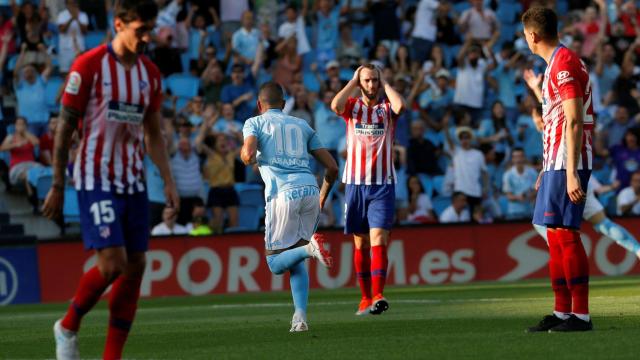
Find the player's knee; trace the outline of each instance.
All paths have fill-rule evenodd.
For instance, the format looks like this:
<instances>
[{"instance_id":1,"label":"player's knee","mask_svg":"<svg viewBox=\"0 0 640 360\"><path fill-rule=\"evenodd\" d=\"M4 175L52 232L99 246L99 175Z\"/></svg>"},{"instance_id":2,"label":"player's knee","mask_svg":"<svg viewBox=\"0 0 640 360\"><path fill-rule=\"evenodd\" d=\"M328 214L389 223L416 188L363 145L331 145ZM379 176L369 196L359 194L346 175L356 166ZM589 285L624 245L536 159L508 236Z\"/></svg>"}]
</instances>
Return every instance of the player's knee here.
<instances>
[{"instance_id":1,"label":"player's knee","mask_svg":"<svg viewBox=\"0 0 640 360\"><path fill-rule=\"evenodd\" d=\"M126 266L126 261L112 260L104 263L99 266L100 271L104 278L111 282L117 278L124 273Z\"/></svg>"},{"instance_id":2,"label":"player's knee","mask_svg":"<svg viewBox=\"0 0 640 360\"><path fill-rule=\"evenodd\" d=\"M269 264L269 268L272 273L276 275L282 275L285 271L285 269L281 266L279 266L275 264Z\"/></svg>"}]
</instances>

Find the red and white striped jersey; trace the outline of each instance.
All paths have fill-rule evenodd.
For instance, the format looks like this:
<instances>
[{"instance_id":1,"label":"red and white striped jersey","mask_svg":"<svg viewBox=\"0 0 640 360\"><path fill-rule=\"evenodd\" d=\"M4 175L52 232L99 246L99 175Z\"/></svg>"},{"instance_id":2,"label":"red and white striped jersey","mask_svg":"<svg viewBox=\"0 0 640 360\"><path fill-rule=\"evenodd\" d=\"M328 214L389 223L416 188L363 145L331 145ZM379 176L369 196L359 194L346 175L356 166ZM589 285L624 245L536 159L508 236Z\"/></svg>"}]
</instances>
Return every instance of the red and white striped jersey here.
<instances>
[{"instance_id":1,"label":"red and white striped jersey","mask_svg":"<svg viewBox=\"0 0 640 360\"><path fill-rule=\"evenodd\" d=\"M555 50L545 71L542 88L543 104L543 120L544 124L543 137L543 167L545 171L566 169L567 161L567 149L565 135L566 124L564 111L562 105L562 101L574 98L581 98L583 102L583 128L582 145L577 166L577 170L592 169L593 156L592 151L592 133L594 126L594 120L592 100L592 90L588 71L585 65L575 53L560 44Z\"/></svg>"},{"instance_id":2,"label":"red and white striped jersey","mask_svg":"<svg viewBox=\"0 0 640 360\"><path fill-rule=\"evenodd\" d=\"M385 99L370 107L364 104L361 98L348 98L342 117L347 121L347 159L342 179L343 183L359 185L372 185L395 184L396 176L393 161L393 142L397 116L393 113L389 101Z\"/></svg>"},{"instance_id":3,"label":"red and white striped jersey","mask_svg":"<svg viewBox=\"0 0 640 360\"><path fill-rule=\"evenodd\" d=\"M63 106L72 108L83 114L79 129L81 141L74 165L73 178L77 190L88 190L99 189L121 193L133 193L145 190L143 161L144 143L143 120L146 113L159 111L162 99L161 76L156 66L146 56L139 56L134 66L127 70L118 60L110 45L101 45L79 56L70 69L62 99Z\"/></svg>"}]
</instances>

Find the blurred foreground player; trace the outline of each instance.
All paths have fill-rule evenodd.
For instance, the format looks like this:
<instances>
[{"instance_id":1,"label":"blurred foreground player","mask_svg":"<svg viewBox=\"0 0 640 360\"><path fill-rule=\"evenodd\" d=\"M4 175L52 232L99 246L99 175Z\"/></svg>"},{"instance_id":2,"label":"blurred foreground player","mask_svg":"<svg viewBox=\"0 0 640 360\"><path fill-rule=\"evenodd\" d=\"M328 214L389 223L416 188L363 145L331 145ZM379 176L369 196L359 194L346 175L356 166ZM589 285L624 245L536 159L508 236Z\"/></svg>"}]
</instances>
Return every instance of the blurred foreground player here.
<instances>
[{"instance_id":1,"label":"blurred foreground player","mask_svg":"<svg viewBox=\"0 0 640 360\"><path fill-rule=\"evenodd\" d=\"M147 197L143 168L143 153L145 148L161 173L168 207L178 210L179 200L170 171L166 149L160 126L161 76L156 66L147 58L140 54L149 40L158 9L152 0L122 0L116 6L114 23L117 34L111 43L97 47L78 57L70 69L62 99L61 118L54 139L54 175L53 184L45 200L42 212L49 218L59 218L62 209L65 183L64 174L72 134L76 129L80 132L81 142L75 161L73 179L78 193L83 241L86 249L95 249L97 256L97 265L83 274L66 316L54 324L57 359L79 359L77 335L82 317L94 306L108 286L112 285L109 297L110 318L103 359L121 359L122 351L136 312L140 286L145 267L145 253L148 247L149 234Z\"/></svg>"},{"instance_id":2,"label":"blurred foreground player","mask_svg":"<svg viewBox=\"0 0 640 360\"><path fill-rule=\"evenodd\" d=\"M265 249L267 263L272 273L279 275L290 271L290 283L295 310L291 324L291 332L308 331L306 313L308 299L309 279L305 264L305 258L314 257L327 267L332 266L332 259L328 251L324 250L324 241L321 235L315 233L321 210L324 206L338 171L337 164L327 149L322 146L314 130L302 119L286 115L281 111L285 103L282 88L274 82L268 82L261 86L258 97L257 107L261 115L248 119L243 127L244 143L241 153L241 158L246 165L257 163L265 185L266 210L265 219ZM318 189L317 181L310 167L310 154L326 169L322 187Z\"/></svg>"},{"instance_id":3,"label":"blurred foreground player","mask_svg":"<svg viewBox=\"0 0 640 360\"><path fill-rule=\"evenodd\" d=\"M587 69L576 54L559 43L557 31L558 23L556 14L550 8L532 7L522 15L525 37L529 47L533 53L542 57L547 63L544 78L540 75L535 78L532 88L538 99L543 105L543 168L536 184L537 194L533 220L534 224L547 227L547 236L550 254L549 270L555 298L554 314L543 317L539 324L528 329L529 332L547 331L552 332L582 331L593 330L588 308L589 264L579 233L583 215L587 188L592 166L592 131L594 124L593 109L591 103L592 92Z\"/></svg>"},{"instance_id":4,"label":"blurred foreground player","mask_svg":"<svg viewBox=\"0 0 640 360\"><path fill-rule=\"evenodd\" d=\"M404 108L404 101L401 95L388 84L381 76L381 71L373 65L367 64L358 68L346 86L336 95L331 104L332 110L347 121L347 159L342 181L346 184L345 234L353 234L355 246L354 255L354 264L362 295L356 315L380 314L388 309L389 305L383 294L388 263L387 248L389 233L394 220L395 208L395 184L397 180L393 163L393 148L394 134L397 120ZM353 97L355 91L360 96Z\"/></svg>"},{"instance_id":5,"label":"blurred foreground player","mask_svg":"<svg viewBox=\"0 0 640 360\"><path fill-rule=\"evenodd\" d=\"M640 259L640 243L627 229L608 218L602 205L594 193L601 190L610 191L616 187L609 185L601 185L595 177L590 177L588 184L583 218L592 224L595 231L613 240L620 246L633 253ZM535 124L539 131L543 131L542 115L540 109L533 107L532 116ZM535 229L545 240L548 244L546 227L534 224ZM530 72L525 77L525 81L534 81L535 78Z\"/></svg>"}]
</instances>

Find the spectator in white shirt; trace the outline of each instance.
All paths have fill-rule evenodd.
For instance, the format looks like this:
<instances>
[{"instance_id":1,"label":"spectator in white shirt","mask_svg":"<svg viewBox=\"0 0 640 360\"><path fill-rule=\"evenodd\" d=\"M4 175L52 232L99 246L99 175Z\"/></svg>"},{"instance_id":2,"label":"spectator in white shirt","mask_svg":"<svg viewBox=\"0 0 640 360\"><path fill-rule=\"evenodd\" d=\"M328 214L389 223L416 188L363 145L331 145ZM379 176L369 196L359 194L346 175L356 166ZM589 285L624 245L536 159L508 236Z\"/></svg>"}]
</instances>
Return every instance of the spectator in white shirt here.
<instances>
[{"instance_id":1,"label":"spectator in white shirt","mask_svg":"<svg viewBox=\"0 0 640 360\"><path fill-rule=\"evenodd\" d=\"M68 72L71 65L77 54L85 50L84 34L88 31L89 20L87 14L81 11L76 0L67 0L66 3L67 8L58 14L56 22L59 30L59 42L58 57L59 71L64 74Z\"/></svg>"},{"instance_id":2,"label":"spectator in white shirt","mask_svg":"<svg viewBox=\"0 0 640 360\"><path fill-rule=\"evenodd\" d=\"M185 235L189 233L186 227L182 225L176 223L177 217L177 213L173 208L165 207L162 214L162 222L156 225L152 230L151 234L152 236L175 235Z\"/></svg>"},{"instance_id":3,"label":"spectator in white shirt","mask_svg":"<svg viewBox=\"0 0 640 360\"><path fill-rule=\"evenodd\" d=\"M461 14L458 24L461 32L471 39L484 42L496 39L499 35L499 23L494 12L490 9L483 7L483 0L470 0L472 7Z\"/></svg>"},{"instance_id":4,"label":"spectator in white shirt","mask_svg":"<svg viewBox=\"0 0 640 360\"><path fill-rule=\"evenodd\" d=\"M454 192L452 199L452 204L443 211L438 220L442 223L450 223L469 222L471 219L469 210L467 207L467 198L464 193L458 192Z\"/></svg>"},{"instance_id":5,"label":"spectator in white shirt","mask_svg":"<svg viewBox=\"0 0 640 360\"><path fill-rule=\"evenodd\" d=\"M476 123L480 121L483 114L483 110L485 87L485 75L495 68L495 61L492 53L489 47L481 47L468 39L461 48L457 56L458 68L455 87L454 104L461 106L470 113L472 120ZM483 53L489 60L482 57Z\"/></svg>"},{"instance_id":6,"label":"spectator in white shirt","mask_svg":"<svg viewBox=\"0 0 640 360\"><path fill-rule=\"evenodd\" d=\"M506 217L509 219L516 219L530 217L532 214L532 207L535 196L534 187L538 177L538 173L530 166L526 164L526 160L524 152L522 148L515 148L512 153L512 167L503 174L502 189L508 199L508 203Z\"/></svg>"},{"instance_id":7,"label":"spectator in white shirt","mask_svg":"<svg viewBox=\"0 0 640 360\"><path fill-rule=\"evenodd\" d=\"M453 160L454 180L454 192L460 192L466 195L469 204L472 212L474 207L481 204L483 199L483 194L488 194L488 190L489 180L485 158L482 152L472 147L473 131L470 127L464 126L457 127L456 131L456 135L459 141L459 145L455 144L451 137L448 127L451 116L446 116L445 121L444 131L449 147L449 154Z\"/></svg>"},{"instance_id":8,"label":"spectator in white shirt","mask_svg":"<svg viewBox=\"0 0 640 360\"><path fill-rule=\"evenodd\" d=\"M431 50L436 39L437 31L436 19L435 15L438 8L440 6L439 1L433 0L420 0L415 13L415 18L413 28L411 35L411 43L413 66L414 73L421 64L430 58Z\"/></svg>"},{"instance_id":9,"label":"spectator in white shirt","mask_svg":"<svg viewBox=\"0 0 640 360\"><path fill-rule=\"evenodd\" d=\"M190 141L187 137L181 137L178 142L177 147L177 153L173 155L170 161L171 170L174 176L177 190L180 197L180 211L178 215L178 223L185 223L190 218L193 207L198 203L202 203L202 192L203 180L200 168L200 160L193 148Z\"/></svg>"},{"instance_id":10,"label":"spectator in white shirt","mask_svg":"<svg viewBox=\"0 0 640 360\"><path fill-rule=\"evenodd\" d=\"M640 171L637 171L632 174L630 183L630 187L625 188L618 194L617 199L617 209L618 215L640 215Z\"/></svg>"},{"instance_id":11,"label":"spectator in white shirt","mask_svg":"<svg viewBox=\"0 0 640 360\"><path fill-rule=\"evenodd\" d=\"M297 42L297 55L303 55L311 50L308 38L307 38L304 19L307 15L307 1L303 0L301 10L299 13L295 4L288 5L285 11L285 16L286 20L278 27L278 40L279 42L294 36Z\"/></svg>"}]
</instances>

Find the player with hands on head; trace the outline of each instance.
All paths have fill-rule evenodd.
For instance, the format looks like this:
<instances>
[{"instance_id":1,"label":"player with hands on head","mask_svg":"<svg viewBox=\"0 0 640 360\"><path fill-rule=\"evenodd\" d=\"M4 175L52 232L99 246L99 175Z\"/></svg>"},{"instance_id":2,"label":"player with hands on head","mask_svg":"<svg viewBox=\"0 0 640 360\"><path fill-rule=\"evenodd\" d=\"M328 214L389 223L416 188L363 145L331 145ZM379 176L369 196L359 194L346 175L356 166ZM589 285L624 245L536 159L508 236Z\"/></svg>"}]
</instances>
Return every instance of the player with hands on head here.
<instances>
[{"instance_id":1,"label":"player with hands on head","mask_svg":"<svg viewBox=\"0 0 640 360\"><path fill-rule=\"evenodd\" d=\"M120 359L136 312L142 278L146 264L145 255L149 241L148 199L145 187L143 160L145 148L158 168L163 180L167 206L177 211L179 207L179 199L170 170L165 142L161 129L160 111L162 100L161 74L158 69L148 58L141 54L151 37L158 11L157 5L151 0L121 0L116 4L114 24L117 34L112 42L90 50L76 59L68 76L61 102L60 120L55 133L53 156L53 183L43 205L43 214L51 219L60 218L64 201L65 185L65 172L73 132L79 131L81 142L74 162L73 181L78 194L83 241L86 249L96 251L97 264L81 276L78 287L65 316L54 325L57 359L79 359L77 336L83 316L92 309L107 288L111 286L109 297L109 323L103 359Z\"/></svg>"},{"instance_id":2,"label":"player with hands on head","mask_svg":"<svg viewBox=\"0 0 640 360\"><path fill-rule=\"evenodd\" d=\"M345 234L353 234L355 247L354 254L354 263L362 297L355 315L380 314L389 308L389 304L383 294L388 264L387 249L389 234L394 220L395 208L395 185L397 178L393 163L393 145L395 129L398 117L405 108L405 101L401 95L386 82L380 69L371 64L365 64L356 70L353 77L347 84L334 98L331 104L332 110L347 122L347 158L342 180L346 185Z\"/></svg>"}]
</instances>

